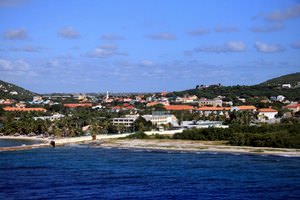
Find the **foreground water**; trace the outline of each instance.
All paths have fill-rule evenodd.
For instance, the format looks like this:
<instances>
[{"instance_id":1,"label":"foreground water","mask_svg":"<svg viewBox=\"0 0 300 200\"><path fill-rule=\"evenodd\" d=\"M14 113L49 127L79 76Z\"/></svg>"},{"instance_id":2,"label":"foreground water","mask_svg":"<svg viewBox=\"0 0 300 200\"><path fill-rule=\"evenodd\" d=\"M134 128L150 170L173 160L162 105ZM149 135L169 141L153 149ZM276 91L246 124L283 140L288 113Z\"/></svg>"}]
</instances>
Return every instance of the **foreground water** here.
<instances>
[{"instance_id":1,"label":"foreground water","mask_svg":"<svg viewBox=\"0 0 300 200\"><path fill-rule=\"evenodd\" d=\"M300 195L300 158L268 156L203 153L157 152L111 149L93 148L86 146L75 147L49 148L10 152L0 152L0 199L294 199L298 199Z\"/></svg>"},{"instance_id":2,"label":"foreground water","mask_svg":"<svg viewBox=\"0 0 300 200\"><path fill-rule=\"evenodd\" d=\"M29 140L13 139L0 139L0 147L11 147L15 146L28 145L37 144L41 142L37 140Z\"/></svg>"}]
</instances>

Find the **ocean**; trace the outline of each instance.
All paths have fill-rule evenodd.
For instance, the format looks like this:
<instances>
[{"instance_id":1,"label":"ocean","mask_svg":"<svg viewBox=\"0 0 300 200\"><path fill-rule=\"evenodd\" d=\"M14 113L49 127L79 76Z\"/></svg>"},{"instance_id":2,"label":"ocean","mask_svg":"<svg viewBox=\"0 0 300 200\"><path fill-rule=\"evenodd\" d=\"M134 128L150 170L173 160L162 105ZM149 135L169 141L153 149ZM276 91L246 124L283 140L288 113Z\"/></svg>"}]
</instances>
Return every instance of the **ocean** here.
<instances>
[{"instance_id":1,"label":"ocean","mask_svg":"<svg viewBox=\"0 0 300 200\"><path fill-rule=\"evenodd\" d=\"M300 158L272 156L227 154L219 153L205 153L199 152L195 153L139 150L125 149L109 149L79 145L54 148L45 148L22 151L0 152L0 199L112 199L207 199L300 199Z\"/></svg>"}]
</instances>

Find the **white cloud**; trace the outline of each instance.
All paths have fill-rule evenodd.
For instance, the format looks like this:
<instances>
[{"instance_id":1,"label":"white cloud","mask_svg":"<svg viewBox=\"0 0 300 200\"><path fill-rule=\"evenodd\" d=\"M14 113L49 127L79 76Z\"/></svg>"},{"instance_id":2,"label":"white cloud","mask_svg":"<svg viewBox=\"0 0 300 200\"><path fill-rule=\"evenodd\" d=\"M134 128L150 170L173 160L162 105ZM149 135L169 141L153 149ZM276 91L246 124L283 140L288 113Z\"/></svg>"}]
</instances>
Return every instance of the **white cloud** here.
<instances>
[{"instance_id":1,"label":"white cloud","mask_svg":"<svg viewBox=\"0 0 300 200\"><path fill-rule=\"evenodd\" d=\"M105 34L101 35L100 39L105 40L111 41L118 40L122 40L126 39L122 36L113 34Z\"/></svg>"},{"instance_id":2,"label":"white cloud","mask_svg":"<svg viewBox=\"0 0 300 200\"><path fill-rule=\"evenodd\" d=\"M194 36L201 36L209 33L209 30L201 28L188 32L189 35Z\"/></svg>"},{"instance_id":3,"label":"white cloud","mask_svg":"<svg viewBox=\"0 0 300 200\"><path fill-rule=\"evenodd\" d=\"M124 53L119 52L117 46L115 45L107 44L105 45L101 45L96 48L92 51L88 53L87 54L88 57L99 58L104 58L117 55L127 55Z\"/></svg>"},{"instance_id":4,"label":"white cloud","mask_svg":"<svg viewBox=\"0 0 300 200\"><path fill-rule=\"evenodd\" d=\"M76 31L71 27L64 27L60 29L58 33L59 36L63 38L74 39L76 39L80 37L80 33Z\"/></svg>"},{"instance_id":5,"label":"white cloud","mask_svg":"<svg viewBox=\"0 0 300 200\"><path fill-rule=\"evenodd\" d=\"M149 35L147 36L149 39L158 40L175 40L176 38L176 36L170 33L158 33L156 34Z\"/></svg>"},{"instance_id":6,"label":"white cloud","mask_svg":"<svg viewBox=\"0 0 300 200\"><path fill-rule=\"evenodd\" d=\"M296 49L300 49L300 41L296 41L298 42L293 42L291 45L291 47Z\"/></svg>"},{"instance_id":7,"label":"white cloud","mask_svg":"<svg viewBox=\"0 0 300 200\"><path fill-rule=\"evenodd\" d=\"M265 53L274 53L278 52L283 51L283 49L280 45L274 44L269 44L257 41L255 44L255 48L260 52Z\"/></svg>"},{"instance_id":8,"label":"white cloud","mask_svg":"<svg viewBox=\"0 0 300 200\"><path fill-rule=\"evenodd\" d=\"M265 20L272 21L283 21L288 20L294 18L300 17L300 4L298 3L288 8L274 11L270 13L265 15L264 18Z\"/></svg>"},{"instance_id":9,"label":"white cloud","mask_svg":"<svg viewBox=\"0 0 300 200\"><path fill-rule=\"evenodd\" d=\"M219 33L234 32L238 32L239 31L238 28L234 27L229 27L231 26L226 27L222 26L218 26L214 28L215 32Z\"/></svg>"},{"instance_id":10,"label":"white cloud","mask_svg":"<svg viewBox=\"0 0 300 200\"><path fill-rule=\"evenodd\" d=\"M251 31L254 32L265 32L265 33L269 32L273 32L281 30L284 28L284 24L280 22L276 22L278 23L274 23L270 26L259 27L255 27L251 28Z\"/></svg>"},{"instance_id":11,"label":"white cloud","mask_svg":"<svg viewBox=\"0 0 300 200\"><path fill-rule=\"evenodd\" d=\"M148 60L142 60L140 63L142 66L149 67L154 65L154 63L152 61Z\"/></svg>"},{"instance_id":12,"label":"white cloud","mask_svg":"<svg viewBox=\"0 0 300 200\"><path fill-rule=\"evenodd\" d=\"M28 35L26 30L24 29L15 29L13 30L9 30L4 33L4 37L5 39L14 40L24 40L28 38Z\"/></svg>"},{"instance_id":13,"label":"white cloud","mask_svg":"<svg viewBox=\"0 0 300 200\"><path fill-rule=\"evenodd\" d=\"M246 45L244 42L238 41L230 41L222 45L216 45L200 47L195 49L191 51L185 51L186 55L190 55L194 52L198 52L215 53L221 53L238 52L244 52L246 49Z\"/></svg>"},{"instance_id":14,"label":"white cloud","mask_svg":"<svg viewBox=\"0 0 300 200\"><path fill-rule=\"evenodd\" d=\"M23 60L9 61L11 60L0 59L0 71L14 71L12 72L28 71L30 69L30 65L26 62Z\"/></svg>"},{"instance_id":15,"label":"white cloud","mask_svg":"<svg viewBox=\"0 0 300 200\"><path fill-rule=\"evenodd\" d=\"M27 1L25 0L0 0L0 7L5 7L3 8L8 7L15 7L23 4Z\"/></svg>"},{"instance_id":16,"label":"white cloud","mask_svg":"<svg viewBox=\"0 0 300 200\"><path fill-rule=\"evenodd\" d=\"M28 46L19 47L11 48L12 51L23 52L38 52L43 48L36 46L26 45Z\"/></svg>"}]
</instances>

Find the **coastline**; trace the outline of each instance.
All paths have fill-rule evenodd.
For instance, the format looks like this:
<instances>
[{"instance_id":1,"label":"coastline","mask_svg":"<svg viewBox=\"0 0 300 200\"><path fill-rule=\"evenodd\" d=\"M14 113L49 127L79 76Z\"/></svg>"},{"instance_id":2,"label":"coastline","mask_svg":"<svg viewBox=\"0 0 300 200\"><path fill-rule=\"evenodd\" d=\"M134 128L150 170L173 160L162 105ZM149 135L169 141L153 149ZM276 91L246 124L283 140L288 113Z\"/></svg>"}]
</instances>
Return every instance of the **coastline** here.
<instances>
[{"instance_id":1,"label":"coastline","mask_svg":"<svg viewBox=\"0 0 300 200\"><path fill-rule=\"evenodd\" d=\"M136 139L107 139L105 140L95 141L87 143L95 147L104 148L111 148L130 149L153 150L169 151L192 152L209 152L232 153L245 154L268 155L283 156L296 157L300 157L300 149L277 148L267 147L260 147L238 146L233 146L221 144L225 142L219 141L190 141L184 140L152 139L142 139L144 140Z\"/></svg>"},{"instance_id":2,"label":"coastline","mask_svg":"<svg viewBox=\"0 0 300 200\"><path fill-rule=\"evenodd\" d=\"M167 151L194 152L211 152L230 153L245 154L268 155L284 156L295 157L300 157L300 149L279 148L265 147L234 146L226 145L225 141L207 141L185 140L163 139L127 139L121 138L130 135L126 132L125 134L109 135L96 135L97 140L92 140L92 136L86 136L67 138L57 138L53 139L23 136L0 136L0 139L32 140L37 140L42 142L38 144L27 145L23 146L4 147L0 147L0 151L10 151L27 150L37 148L47 148L51 147L50 142L55 140L56 146L62 146L70 144L83 144L90 145L97 148L111 148L130 149L153 150Z\"/></svg>"}]
</instances>

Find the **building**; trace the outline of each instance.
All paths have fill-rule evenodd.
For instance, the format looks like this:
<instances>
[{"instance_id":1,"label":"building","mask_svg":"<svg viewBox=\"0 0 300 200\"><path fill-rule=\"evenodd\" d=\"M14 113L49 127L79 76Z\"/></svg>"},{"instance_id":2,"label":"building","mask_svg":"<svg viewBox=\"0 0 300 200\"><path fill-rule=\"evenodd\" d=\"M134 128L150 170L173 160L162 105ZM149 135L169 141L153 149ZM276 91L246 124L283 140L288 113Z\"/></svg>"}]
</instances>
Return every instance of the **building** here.
<instances>
[{"instance_id":1,"label":"building","mask_svg":"<svg viewBox=\"0 0 300 200\"><path fill-rule=\"evenodd\" d=\"M270 108L261 108L263 109L259 109L258 112L259 112L258 116L259 120L263 120L265 119L269 120L271 119L275 119L275 117L278 113L278 111L274 109Z\"/></svg>"},{"instance_id":2,"label":"building","mask_svg":"<svg viewBox=\"0 0 300 200\"><path fill-rule=\"evenodd\" d=\"M227 128L230 126L226 125L224 125L223 126L222 121L205 121L199 120L201 121L183 121L181 126L185 129L198 128Z\"/></svg>"},{"instance_id":3,"label":"building","mask_svg":"<svg viewBox=\"0 0 300 200\"><path fill-rule=\"evenodd\" d=\"M291 88L291 84L282 84L282 88Z\"/></svg>"},{"instance_id":4,"label":"building","mask_svg":"<svg viewBox=\"0 0 300 200\"><path fill-rule=\"evenodd\" d=\"M39 119L44 120L48 120L52 121L60 119L66 116L62 115L63 114L55 114L51 116L45 116L35 117L32 119L37 120Z\"/></svg>"},{"instance_id":5,"label":"building","mask_svg":"<svg viewBox=\"0 0 300 200\"><path fill-rule=\"evenodd\" d=\"M4 107L3 109L4 111L15 112L45 112L48 111L44 108L25 108L9 107Z\"/></svg>"},{"instance_id":6,"label":"building","mask_svg":"<svg viewBox=\"0 0 300 200\"><path fill-rule=\"evenodd\" d=\"M255 112L257 108L255 106L249 105L245 105L243 106L235 106L231 108L231 111L248 111Z\"/></svg>"},{"instance_id":7,"label":"building","mask_svg":"<svg viewBox=\"0 0 300 200\"><path fill-rule=\"evenodd\" d=\"M85 107L92 107L92 103L70 103L68 104L63 104L65 107L70 108Z\"/></svg>"},{"instance_id":8,"label":"building","mask_svg":"<svg viewBox=\"0 0 300 200\"><path fill-rule=\"evenodd\" d=\"M118 126L119 126L132 127L134 122L135 122L138 117L138 115L126 115L125 117L115 118L113 118L113 125Z\"/></svg>"},{"instance_id":9,"label":"building","mask_svg":"<svg viewBox=\"0 0 300 200\"><path fill-rule=\"evenodd\" d=\"M292 104L282 107L289 110L295 113L296 112L300 111L300 103L296 103Z\"/></svg>"},{"instance_id":10,"label":"building","mask_svg":"<svg viewBox=\"0 0 300 200\"><path fill-rule=\"evenodd\" d=\"M178 125L178 121L176 117L174 116L176 115L168 114L154 114L150 115L144 115L142 116L145 120L153 122L151 123L158 126L162 125L171 124L172 126L176 126Z\"/></svg>"},{"instance_id":11,"label":"building","mask_svg":"<svg viewBox=\"0 0 300 200\"><path fill-rule=\"evenodd\" d=\"M222 107L222 105L223 101L221 99L217 98L211 99L201 98L199 101L199 107L205 106Z\"/></svg>"},{"instance_id":12,"label":"building","mask_svg":"<svg viewBox=\"0 0 300 200\"><path fill-rule=\"evenodd\" d=\"M210 107L204 106L206 107L201 107L197 109L196 109L200 114L201 115L208 116L212 114L217 115L223 115L228 114L228 110L229 112L231 108L229 107Z\"/></svg>"},{"instance_id":13,"label":"building","mask_svg":"<svg viewBox=\"0 0 300 200\"><path fill-rule=\"evenodd\" d=\"M167 105L169 106L164 106L165 109L169 111L191 111L195 108L193 106L185 105Z\"/></svg>"}]
</instances>

